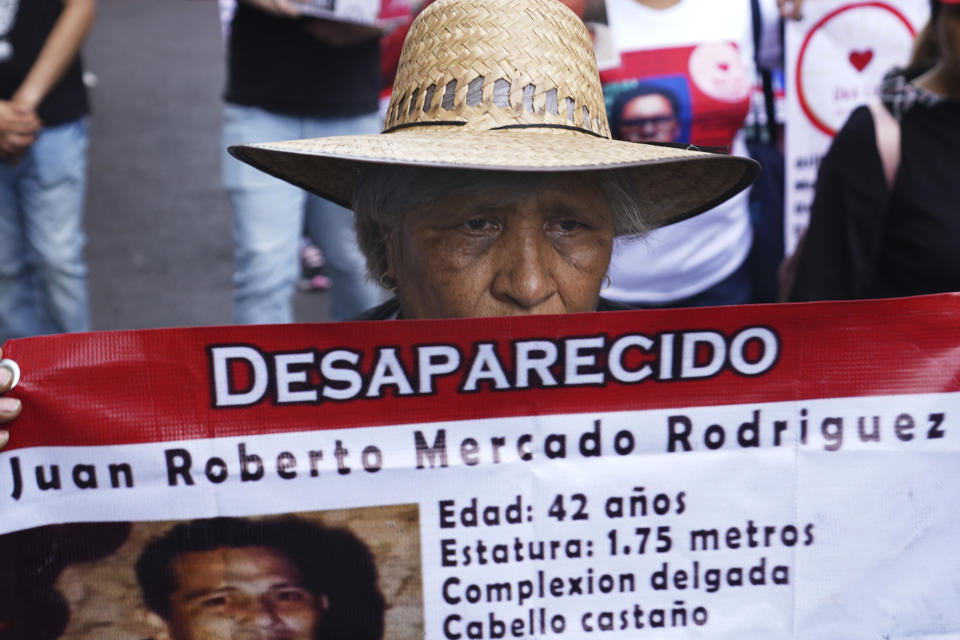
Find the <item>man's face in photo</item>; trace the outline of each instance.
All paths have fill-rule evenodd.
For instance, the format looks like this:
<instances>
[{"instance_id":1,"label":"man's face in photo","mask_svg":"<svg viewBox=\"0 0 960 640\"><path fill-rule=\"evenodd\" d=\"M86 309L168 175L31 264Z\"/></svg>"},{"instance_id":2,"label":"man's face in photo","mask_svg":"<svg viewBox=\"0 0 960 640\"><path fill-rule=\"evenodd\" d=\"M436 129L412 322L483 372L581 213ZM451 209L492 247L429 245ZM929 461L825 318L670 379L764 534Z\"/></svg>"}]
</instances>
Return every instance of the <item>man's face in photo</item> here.
<instances>
[{"instance_id":1,"label":"man's face in photo","mask_svg":"<svg viewBox=\"0 0 960 640\"><path fill-rule=\"evenodd\" d=\"M287 557L275 550L265 547L245 547L241 548L220 548L208 551L182 553L173 560L173 567L177 588L169 597L170 617L164 623L168 640L315 640L322 612L327 608L327 597L315 595L305 588L299 571Z\"/></svg>"},{"instance_id":2,"label":"man's face in photo","mask_svg":"<svg viewBox=\"0 0 960 640\"><path fill-rule=\"evenodd\" d=\"M622 111L619 135L621 139L633 142L675 142L680 133L680 126L677 115L670 101L666 96L656 93L652 93L634 98L625 104Z\"/></svg>"}]
</instances>

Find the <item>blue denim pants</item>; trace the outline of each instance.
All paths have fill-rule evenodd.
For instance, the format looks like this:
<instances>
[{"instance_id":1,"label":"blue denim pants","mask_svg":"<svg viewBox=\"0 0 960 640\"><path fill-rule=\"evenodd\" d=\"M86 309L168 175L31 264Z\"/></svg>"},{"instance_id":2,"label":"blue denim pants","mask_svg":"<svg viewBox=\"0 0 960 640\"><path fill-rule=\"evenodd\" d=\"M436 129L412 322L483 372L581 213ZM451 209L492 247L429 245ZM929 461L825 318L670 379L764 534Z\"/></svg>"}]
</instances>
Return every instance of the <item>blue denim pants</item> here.
<instances>
[{"instance_id":1,"label":"blue denim pants","mask_svg":"<svg viewBox=\"0 0 960 640\"><path fill-rule=\"evenodd\" d=\"M82 226L86 181L87 121L81 119L62 125L43 129L28 152L15 164L0 162L0 339L73 331L89 330L88 299L84 255L85 237Z\"/></svg>"},{"instance_id":2,"label":"blue denim pants","mask_svg":"<svg viewBox=\"0 0 960 640\"><path fill-rule=\"evenodd\" d=\"M299 270L299 242L305 219L307 231L326 258L326 274L332 279L330 315L335 320L345 320L381 302L381 288L365 279L365 260L357 247L352 212L259 171L229 156L225 148L237 144L314 137L375 133L381 128L378 113L346 118L309 118L281 115L256 108L227 103L224 108L222 168L224 185L233 208L235 253L234 294L234 320L242 325L292 322L292 297Z\"/></svg>"}]
</instances>

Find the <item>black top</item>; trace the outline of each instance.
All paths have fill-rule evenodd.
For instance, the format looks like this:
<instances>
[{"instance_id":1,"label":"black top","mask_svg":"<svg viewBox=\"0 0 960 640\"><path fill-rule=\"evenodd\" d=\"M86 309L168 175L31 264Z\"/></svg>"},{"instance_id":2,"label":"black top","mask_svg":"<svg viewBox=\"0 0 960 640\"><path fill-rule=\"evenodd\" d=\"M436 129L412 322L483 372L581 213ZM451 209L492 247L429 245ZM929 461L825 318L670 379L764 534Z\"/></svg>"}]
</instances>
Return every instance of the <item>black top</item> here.
<instances>
[{"instance_id":1,"label":"black top","mask_svg":"<svg viewBox=\"0 0 960 640\"><path fill-rule=\"evenodd\" d=\"M400 309L398 298L392 297L382 304L367 310L351 319L355 321L382 320L387 320L395 318ZM596 311L617 311L630 310L630 308L619 303L602 298L600 298L597 305Z\"/></svg>"},{"instance_id":2,"label":"black top","mask_svg":"<svg viewBox=\"0 0 960 640\"><path fill-rule=\"evenodd\" d=\"M38 56L47 38L63 9L63 0L19 0L19 10L13 18L12 30L6 36L0 35L0 99L10 99L24 79ZM37 112L45 126L54 126L75 120L89 113L89 105L85 88L83 84L81 59L78 55L60 81L41 104Z\"/></svg>"},{"instance_id":3,"label":"black top","mask_svg":"<svg viewBox=\"0 0 960 640\"><path fill-rule=\"evenodd\" d=\"M281 114L314 117L336 117L366 114L377 110L379 95L379 39L373 39L349 46L335 47L322 44L304 29L311 19L294 19L274 16L240 2L237 7L231 27L228 52L228 74L225 100L232 103L258 107Z\"/></svg>"},{"instance_id":4,"label":"black top","mask_svg":"<svg viewBox=\"0 0 960 640\"><path fill-rule=\"evenodd\" d=\"M804 249L798 263L791 300L850 299L905 296L960 290L960 103L937 99L931 103L915 102L901 115L901 158L892 194L888 192L877 147L872 115L866 106L855 111L836 137L821 166Z\"/></svg>"}]
</instances>

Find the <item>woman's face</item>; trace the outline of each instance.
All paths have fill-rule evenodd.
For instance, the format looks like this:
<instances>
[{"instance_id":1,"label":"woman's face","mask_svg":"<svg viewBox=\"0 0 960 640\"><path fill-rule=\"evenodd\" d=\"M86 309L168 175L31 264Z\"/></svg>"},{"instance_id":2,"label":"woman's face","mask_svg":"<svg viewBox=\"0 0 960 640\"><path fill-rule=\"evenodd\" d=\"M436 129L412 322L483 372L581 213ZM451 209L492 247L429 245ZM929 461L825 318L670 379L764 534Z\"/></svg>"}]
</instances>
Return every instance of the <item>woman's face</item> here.
<instances>
[{"instance_id":1,"label":"woman's face","mask_svg":"<svg viewBox=\"0 0 960 640\"><path fill-rule=\"evenodd\" d=\"M403 318L475 317L582 312L594 310L611 255L614 234L612 214L604 196L588 177L566 175L548 180L538 190L506 203L494 193L467 201L455 196L406 212L397 241L388 241L388 274L395 281Z\"/></svg>"}]
</instances>

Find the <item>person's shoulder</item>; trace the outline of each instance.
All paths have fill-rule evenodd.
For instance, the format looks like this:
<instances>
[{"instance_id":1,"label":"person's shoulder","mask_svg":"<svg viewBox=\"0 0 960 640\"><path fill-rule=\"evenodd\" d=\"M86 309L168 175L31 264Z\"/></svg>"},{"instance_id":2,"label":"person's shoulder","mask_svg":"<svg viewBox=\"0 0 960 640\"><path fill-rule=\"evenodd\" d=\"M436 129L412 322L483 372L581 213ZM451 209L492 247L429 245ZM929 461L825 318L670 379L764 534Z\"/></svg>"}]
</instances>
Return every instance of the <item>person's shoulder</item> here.
<instances>
[{"instance_id":1,"label":"person's shoulder","mask_svg":"<svg viewBox=\"0 0 960 640\"><path fill-rule=\"evenodd\" d=\"M872 113L868 106L864 105L855 109L849 116L841 128L836 134L829 148L827 162L837 161L845 168L860 167L865 156L877 156L876 131Z\"/></svg>"},{"instance_id":2,"label":"person's shoulder","mask_svg":"<svg viewBox=\"0 0 960 640\"><path fill-rule=\"evenodd\" d=\"M861 139L865 137L873 138L875 129L873 120L873 116L870 109L867 105L861 105L855 109L851 113L841 129L837 134L837 138L841 136Z\"/></svg>"},{"instance_id":3,"label":"person's shoulder","mask_svg":"<svg viewBox=\"0 0 960 640\"><path fill-rule=\"evenodd\" d=\"M632 310L632 308L626 305L601 297L600 297L595 311L625 311Z\"/></svg>"},{"instance_id":4,"label":"person's shoulder","mask_svg":"<svg viewBox=\"0 0 960 640\"><path fill-rule=\"evenodd\" d=\"M372 308L366 310L354 317L350 320L357 321L386 320L395 319L399 311L399 300L394 297L381 304Z\"/></svg>"}]
</instances>

